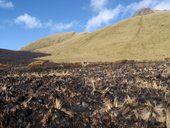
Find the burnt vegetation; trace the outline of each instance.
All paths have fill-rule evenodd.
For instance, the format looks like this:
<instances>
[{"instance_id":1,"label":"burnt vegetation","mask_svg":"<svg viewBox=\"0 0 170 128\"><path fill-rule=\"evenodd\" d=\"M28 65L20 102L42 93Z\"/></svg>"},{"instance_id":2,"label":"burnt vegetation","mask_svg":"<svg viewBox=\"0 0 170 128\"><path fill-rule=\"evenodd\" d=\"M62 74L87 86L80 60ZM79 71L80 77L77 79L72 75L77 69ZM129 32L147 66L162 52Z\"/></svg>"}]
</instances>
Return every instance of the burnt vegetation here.
<instances>
[{"instance_id":1,"label":"burnt vegetation","mask_svg":"<svg viewBox=\"0 0 170 128\"><path fill-rule=\"evenodd\" d=\"M0 64L27 64L32 62L35 61L36 58L41 57L48 56L51 54L41 53L36 52L24 51L14 51L10 50L0 49Z\"/></svg>"},{"instance_id":2,"label":"burnt vegetation","mask_svg":"<svg viewBox=\"0 0 170 128\"><path fill-rule=\"evenodd\" d=\"M8 128L6 127L14 128L37 128L68 127L85 128L110 127L116 127L120 128L125 127L145 127L143 128L152 127L166 128L170 123L168 117L170 117L169 107L170 99L170 75L168 72L170 65L168 62L145 62L123 61L122 62L112 63L90 63L62 64L58 64L35 62L28 65L12 66L9 68L5 68L6 70L0 72L0 128Z\"/></svg>"}]
</instances>

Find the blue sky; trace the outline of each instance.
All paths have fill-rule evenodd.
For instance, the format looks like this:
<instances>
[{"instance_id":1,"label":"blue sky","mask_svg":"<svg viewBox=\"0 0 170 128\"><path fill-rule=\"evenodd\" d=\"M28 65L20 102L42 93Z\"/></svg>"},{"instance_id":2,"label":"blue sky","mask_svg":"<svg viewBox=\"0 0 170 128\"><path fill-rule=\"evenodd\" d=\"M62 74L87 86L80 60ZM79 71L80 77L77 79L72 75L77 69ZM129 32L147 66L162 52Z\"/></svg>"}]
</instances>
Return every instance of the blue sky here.
<instances>
[{"instance_id":1,"label":"blue sky","mask_svg":"<svg viewBox=\"0 0 170 128\"><path fill-rule=\"evenodd\" d=\"M133 15L134 12L140 9L145 7L149 7L155 9L163 10L166 9L170 9L170 0L0 0L0 48L10 49L14 50L18 50L22 47L36 40L49 35L61 32L71 32L69 31L81 32L86 31L91 32L108 25L116 23L120 21Z\"/></svg>"}]
</instances>

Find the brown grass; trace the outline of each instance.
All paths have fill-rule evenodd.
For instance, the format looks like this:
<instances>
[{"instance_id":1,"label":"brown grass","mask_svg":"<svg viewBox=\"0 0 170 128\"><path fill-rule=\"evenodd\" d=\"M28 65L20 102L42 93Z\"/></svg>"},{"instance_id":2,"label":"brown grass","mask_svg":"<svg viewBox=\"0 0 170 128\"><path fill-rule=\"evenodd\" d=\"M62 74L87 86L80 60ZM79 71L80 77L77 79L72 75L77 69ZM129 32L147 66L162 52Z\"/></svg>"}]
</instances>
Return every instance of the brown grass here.
<instances>
[{"instance_id":1,"label":"brown grass","mask_svg":"<svg viewBox=\"0 0 170 128\"><path fill-rule=\"evenodd\" d=\"M62 107L62 103L60 99L56 98L54 106L54 108L59 109L63 108Z\"/></svg>"},{"instance_id":2,"label":"brown grass","mask_svg":"<svg viewBox=\"0 0 170 128\"><path fill-rule=\"evenodd\" d=\"M8 67L8 65L4 64L0 64L0 69L3 69Z\"/></svg>"},{"instance_id":3,"label":"brown grass","mask_svg":"<svg viewBox=\"0 0 170 128\"><path fill-rule=\"evenodd\" d=\"M169 90L166 94L166 99L168 103L166 113L166 124L167 128L170 128L170 92Z\"/></svg>"},{"instance_id":4,"label":"brown grass","mask_svg":"<svg viewBox=\"0 0 170 128\"><path fill-rule=\"evenodd\" d=\"M169 67L165 67L167 68L163 71L162 76L167 77L169 77L170 75L170 66L167 66Z\"/></svg>"},{"instance_id":5,"label":"brown grass","mask_svg":"<svg viewBox=\"0 0 170 128\"><path fill-rule=\"evenodd\" d=\"M35 62L31 62L28 66L29 68L33 68L43 66L45 63L45 61L33 61Z\"/></svg>"}]
</instances>

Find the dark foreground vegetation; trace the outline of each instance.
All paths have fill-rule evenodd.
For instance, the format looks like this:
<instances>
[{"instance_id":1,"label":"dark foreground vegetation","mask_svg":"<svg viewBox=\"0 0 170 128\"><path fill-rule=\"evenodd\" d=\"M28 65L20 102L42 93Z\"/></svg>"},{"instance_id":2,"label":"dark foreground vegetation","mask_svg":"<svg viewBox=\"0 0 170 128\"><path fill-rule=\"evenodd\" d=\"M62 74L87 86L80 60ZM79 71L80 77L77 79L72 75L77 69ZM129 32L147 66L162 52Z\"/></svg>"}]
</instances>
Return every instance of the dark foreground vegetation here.
<instances>
[{"instance_id":1,"label":"dark foreground vegetation","mask_svg":"<svg viewBox=\"0 0 170 128\"><path fill-rule=\"evenodd\" d=\"M0 49L0 64L27 64L33 61L35 61L36 58L41 57L48 56L51 54L41 53L36 52L24 51L15 51L3 49Z\"/></svg>"},{"instance_id":2,"label":"dark foreground vegetation","mask_svg":"<svg viewBox=\"0 0 170 128\"><path fill-rule=\"evenodd\" d=\"M83 128L103 128L107 127L120 128L124 127L129 128L145 128L149 127L158 128L164 128L168 127L170 113L168 108L170 87L170 64L167 62L129 62L125 61L118 63L95 63L87 64L89 63L66 64L53 64L37 62L24 66L9 66L1 65L0 72L0 128L54 128L58 127Z\"/></svg>"}]
</instances>

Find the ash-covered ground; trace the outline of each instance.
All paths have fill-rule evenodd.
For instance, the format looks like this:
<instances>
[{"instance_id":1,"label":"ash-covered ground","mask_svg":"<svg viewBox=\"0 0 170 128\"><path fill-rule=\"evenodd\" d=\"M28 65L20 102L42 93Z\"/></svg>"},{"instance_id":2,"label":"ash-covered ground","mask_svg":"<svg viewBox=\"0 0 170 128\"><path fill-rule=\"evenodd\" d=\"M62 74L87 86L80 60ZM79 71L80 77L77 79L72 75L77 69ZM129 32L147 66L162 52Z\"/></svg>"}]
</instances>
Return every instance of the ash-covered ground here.
<instances>
[{"instance_id":1,"label":"ash-covered ground","mask_svg":"<svg viewBox=\"0 0 170 128\"><path fill-rule=\"evenodd\" d=\"M153 127L166 128L168 123L168 114L167 114L169 99L170 84L169 66L168 62L133 62L110 63L99 63L61 64L57 64L35 67L24 66L22 65L0 68L0 128L61 128L103 128L107 127L118 128L142 128Z\"/></svg>"}]
</instances>

